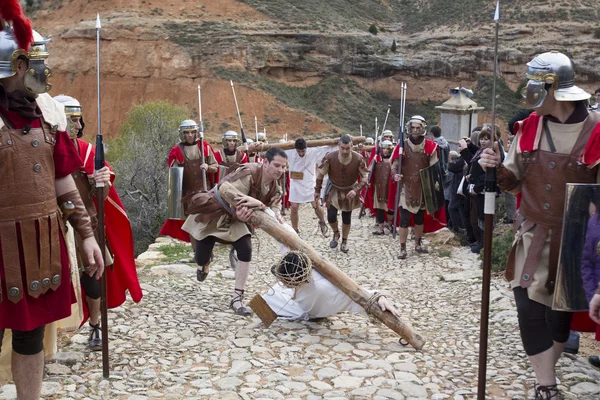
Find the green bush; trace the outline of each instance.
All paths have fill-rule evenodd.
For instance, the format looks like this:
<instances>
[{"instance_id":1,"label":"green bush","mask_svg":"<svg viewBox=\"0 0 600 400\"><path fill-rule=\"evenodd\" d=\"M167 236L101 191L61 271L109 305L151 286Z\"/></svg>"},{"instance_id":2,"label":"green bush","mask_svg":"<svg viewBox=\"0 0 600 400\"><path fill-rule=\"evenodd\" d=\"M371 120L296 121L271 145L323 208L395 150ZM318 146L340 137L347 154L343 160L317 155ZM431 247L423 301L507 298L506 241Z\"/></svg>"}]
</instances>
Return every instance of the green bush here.
<instances>
[{"instance_id":1,"label":"green bush","mask_svg":"<svg viewBox=\"0 0 600 400\"><path fill-rule=\"evenodd\" d=\"M377 27L376 26L374 22L373 24L371 24L369 28L369 32L374 35L377 35L378 31Z\"/></svg>"},{"instance_id":2,"label":"green bush","mask_svg":"<svg viewBox=\"0 0 600 400\"><path fill-rule=\"evenodd\" d=\"M395 53L397 50L397 45L395 39L394 39L392 44L391 47L391 51Z\"/></svg>"},{"instance_id":3,"label":"green bush","mask_svg":"<svg viewBox=\"0 0 600 400\"><path fill-rule=\"evenodd\" d=\"M133 232L136 255L146 251L147 247L154 242L166 218L167 204L167 158L170 150L178 141L178 128L181 121L189 118L188 112L176 105L161 101L134 106L127 115L127 120L122 124L120 136L109 143L110 149L106 155L116 174L115 186L122 200L130 220Z\"/></svg>"},{"instance_id":4,"label":"green bush","mask_svg":"<svg viewBox=\"0 0 600 400\"><path fill-rule=\"evenodd\" d=\"M512 244L514 236L514 232L512 228L501 235L494 237L492 243L492 258L491 256L492 270L494 272L500 272L504 270L506 265L507 259L512 247ZM479 257L482 261L484 256L484 251L483 249Z\"/></svg>"},{"instance_id":5,"label":"green bush","mask_svg":"<svg viewBox=\"0 0 600 400\"><path fill-rule=\"evenodd\" d=\"M600 39L600 27L598 28L596 28L594 32L594 38Z\"/></svg>"}]
</instances>

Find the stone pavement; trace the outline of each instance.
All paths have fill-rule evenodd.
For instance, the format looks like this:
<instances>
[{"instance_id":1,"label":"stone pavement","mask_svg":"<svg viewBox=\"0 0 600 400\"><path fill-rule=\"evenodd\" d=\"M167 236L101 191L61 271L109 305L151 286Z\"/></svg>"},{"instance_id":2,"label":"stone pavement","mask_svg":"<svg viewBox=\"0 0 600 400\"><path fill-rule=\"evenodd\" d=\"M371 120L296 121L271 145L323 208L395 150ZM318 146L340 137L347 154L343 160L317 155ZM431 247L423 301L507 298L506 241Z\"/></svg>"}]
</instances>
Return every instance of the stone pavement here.
<instances>
[{"instance_id":1,"label":"stone pavement","mask_svg":"<svg viewBox=\"0 0 600 400\"><path fill-rule=\"evenodd\" d=\"M267 330L256 316L245 318L234 315L228 307L233 285L233 272L228 265L227 248L218 246L210 276L202 284L195 280L195 265L183 263L161 265L159 247L172 241L162 238L143 256L146 266L138 271L146 295L139 305L128 300L122 307L109 311L110 330L111 378L102 379L100 354L87 351L87 328L76 334L65 335L64 345L55 360L47 364L43 395L44 399L314 399L475 399L477 379L481 274L479 262L466 248L453 247L450 257L444 257L440 235L427 235L431 254L419 257L410 243L408 260L400 262L396 257L400 246L389 236L380 237L371 235L374 222L372 218L355 219L350 238L351 251L347 254L328 248L328 241L316 232L317 224L309 207L301 207L301 236L364 287L388 294L402 313L428 341L421 352L400 345L396 334L383 325L358 315L345 313L314 322L275 321ZM535 381L520 342L513 299L503 279L495 278L492 283L488 372L488 397L495 399L526 399ZM582 358L563 356L559 363L560 386L565 399L600 399L599 373ZM248 291L250 295L265 292L274 281L267 271L279 255L279 245L263 232L258 232ZM0 399L14 398L14 385L7 385L0 390Z\"/></svg>"}]
</instances>

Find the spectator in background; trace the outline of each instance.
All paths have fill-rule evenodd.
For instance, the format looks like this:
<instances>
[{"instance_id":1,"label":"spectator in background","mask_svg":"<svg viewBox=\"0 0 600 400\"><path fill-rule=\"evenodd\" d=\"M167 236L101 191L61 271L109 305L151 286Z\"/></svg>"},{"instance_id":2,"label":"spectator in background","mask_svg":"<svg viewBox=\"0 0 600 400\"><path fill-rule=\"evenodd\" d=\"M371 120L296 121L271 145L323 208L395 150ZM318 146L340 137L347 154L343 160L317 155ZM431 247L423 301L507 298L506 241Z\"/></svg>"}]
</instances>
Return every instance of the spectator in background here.
<instances>
[{"instance_id":1,"label":"spectator in background","mask_svg":"<svg viewBox=\"0 0 600 400\"><path fill-rule=\"evenodd\" d=\"M595 100L595 104L590 106L590 110L596 111L600 111L598 110L598 106L600 105L600 88L599 88L595 90L594 95Z\"/></svg>"},{"instance_id":2,"label":"spectator in background","mask_svg":"<svg viewBox=\"0 0 600 400\"><path fill-rule=\"evenodd\" d=\"M450 198L450 192L447 184L448 174L448 161L450 149L449 143L447 141L442 135L441 129L438 125L431 127L430 132L432 136L432 140L438 145L438 158L440 163L442 174L442 179L444 190L445 204L447 227L452 230L452 222L450 218L448 209Z\"/></svg>"},{"instance_id":3,"label":"spectator in background","mask_svg":"<svg viewBox=\"0 0 600 400\"><path fill-rule=\"evenodd\" d=\"M447 208L451 223L450 229L456 233L465 233L465 224L463 218L462 212L464 205L464 196L457 193L463 176L463 167L465 166L465 162L458 152L454 151L449 151L447 184L449 195L446 199L449 199L449 203Z\"/></svg>"}]
</instances>

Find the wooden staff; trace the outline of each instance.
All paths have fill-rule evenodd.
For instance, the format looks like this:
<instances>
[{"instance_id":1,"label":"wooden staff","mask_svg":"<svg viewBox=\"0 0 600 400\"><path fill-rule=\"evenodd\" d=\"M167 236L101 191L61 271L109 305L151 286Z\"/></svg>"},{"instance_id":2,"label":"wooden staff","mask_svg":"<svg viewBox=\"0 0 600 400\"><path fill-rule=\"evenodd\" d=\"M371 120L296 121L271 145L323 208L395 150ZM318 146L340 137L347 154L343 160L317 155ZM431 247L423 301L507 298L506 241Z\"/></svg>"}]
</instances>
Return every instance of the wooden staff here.
<instances>
[{"instance_id":1,"label":"wooden staff","mask_svg":"<svg viewBox=\"0 0 600 400\"><path fill-rule=\"evenodd\" d=\"M248 146L250 152L264 152L270 149L275 147L279 148L283 150L287 150L294 149L295 141L288 141L281 143L274 143L264 144L261 142L257 144L253 143ZM306 141L307 147L334 146L338 144L339 138L333 139L324 139L308 140ZM363 143L366 139L366 137L358 137L354 136L352 139L353 144Z\"/></svg>"},{"instance_id":2,"label":"wooden staff","mask_svg":"<svg viewBox=\"0 0 600 400\"><path fill-rule=\"evenodd\" d=\"M395 317L391 312L382 310L377 302L371 300L372 295L363 289L342 271L318 253L307 243L298 237L289 233L281 224L263 211L255 209L250 220L253 225L263 230L278 241L291 249L301 251L307 255L311 260L315 269L369 313L377 318L404 339L416 349L420 349L425 345L425 340L421 335L414 331L410 324ZM234 198L241 194L231 183L225 182L219 185L219 193L224 200L231 204L235 203Z\"/></svg>"},{"instance_id":3,"label":"wooden staff","mask_svg":"<svg viewBox=\"0 0 600 400\"><path fill-rule=\"evenodd\" d=\"M104 220L104 183L96 181L96 185L98 230L98 244L102 253L105 268L101 278L101 308L100 306L101 316L102 348L102 361L103 377L108 379L110 374L109 357L109 349L107 303L107 292L106 273L107 275L106 260L105 225ZM98 117L97 126L98 130L96 140L95 166L95 170L101 170L105 165L105 160L103 140L101 132L100 69L100 34L101 24L99 14L97 14L96 26L97 38L97 89Z\"/></svg>"}]
</instances>

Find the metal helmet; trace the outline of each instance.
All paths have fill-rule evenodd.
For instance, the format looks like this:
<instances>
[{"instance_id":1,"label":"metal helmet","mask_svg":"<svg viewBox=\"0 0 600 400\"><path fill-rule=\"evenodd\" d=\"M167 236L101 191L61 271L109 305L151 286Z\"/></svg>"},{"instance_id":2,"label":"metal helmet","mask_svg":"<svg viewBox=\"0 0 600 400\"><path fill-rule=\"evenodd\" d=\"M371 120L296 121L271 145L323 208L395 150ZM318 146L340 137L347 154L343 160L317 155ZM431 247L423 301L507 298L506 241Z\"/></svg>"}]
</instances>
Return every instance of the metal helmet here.
<instances>
[{"instance_id":1,"label":"metal helmet","mask_svg":"<svg viewBox=\"0 0 600 400\"><path fill-rule=\"evenodd\" d=\"M78 100L70 96L62 94L54 97L54 100L64 105L65 114L67 117L67 131L71 139L80 138L83 134L83 130L85 126L82 113L82 109L81 105ZM75 122L73 122L72 117L80 117L79 122L82 128L78 128Z\"/></svg>"},{"instance_id":2,"label":"metal helmet","mask_svg":"<svg viewBox=\"0 0 600 400\"><path fill-rule=\"evenodd\" d=\"M184 132L191 131L195 131L195 138L197 138L197 134L199 127L197 123L193 120L185 120L180 124L179 129L179 133L180 141L183 142L185 141Z\"/></svg>"},{"instance_id":3,"label":"metal helmet","mask_svg":"<svg viewBox=\"0 0 600 400\"><path fill-rule=\"evenodd\" d=\"M250 138L247 138L247 141L246 141L249 146L251 144L254 143L254 140Z\"/></svg>"},{"instance_id":4,"label":"metal helmet","mask_svg":"<svg viewBox=\"0 0 600 400\"><path fill-rule=\"evenodd\" d=\"M383 149L389 149L393 150L395 146L394 145L392 141L388 140L383 140L380 145L380 148Z\"/></svg>"},{"instance_id":5,"label":"metal helmet","mask_svg":"<svg viewBox=\"0 0 600 400\"><path fill-rule=\"evenodd\" d=\"M547 90L550 86L554 88L554 96L557 101L573 101L588 100L591 95L574 84L575 77L573 64L569 57L557 51L551 51L539 55L532 59L527 65L528 68L526 74L528 81L527 85L522 91L522 104L524 108L533 109L540 107L543 103L547 95Z\"/></svg>"},{"instance_id":6,"label":"metal helmet","mask_svg":"<svg viewBox=\"0 0 600 400\"><path fill-rule=\"evenodd\" d=\"M223 147L227 147L227 141L230 140L236 140L236 146L238 141L239 141L237 132L233 131L229 130L231 131L228 131L223 134L222 143Z\"/></svg>"},{"instance_id":7,"label":"metal helmet","mask_svg":"<svg viewBox=\"0 0 600 400\"><path fill-rule=\"evenodd\" d=\"M257 135L257 141L259 142L266 143L264 144L268 143L266 135L267 134L263 132L259 132Z\"/></svg>"},{"instance_id":8,"label":"metal helmet","mask_svg":"<svg viewBox=\"0 0 600 400\"><path fill-rule=\"evenodd\" d=\"M371 137L367 137L365 140L365 145L373 145L374 143L374 139Z\"/></svg>"},{"instance_id":9,"label":"metal helmet","mask_svg":"<svg viewBox=\"0 0 600 400\"><path fill-rule=\"evenodd\" d=\"M36 95L48 92L52 86L47 80L51 73L50 68L45 64L48 54L46 46L50 39L46 39L32 29L30 20L24 14L19 0L4 0L0 12L0 79L11 77L16 74L17 60L22 57L28 61L28 71L24 76L24 85L27 91Z\"/></svg>"},{"instance_id":10,"label":"metal helmet","mask_svg":"<svg viewBox=\"0 0 600 400\"><path fill-rule=\"evenodd\" d=\"M382 132L382 140L388 140L392 142L394 141L394 135L391 130L386 130Z\"/></svg>"},{"instance_id":11,"label":"metal helmet","mask_svg":"<svg viewBox=\"0 0 600 400\"><path fill-rule=\"evenodd\" d=\"M421 136L425 136L425 135L427 131L427 125L426 121L422 116L418 115L415 115L410 118L406 124L406 131L410 133L411 124L415 123L420 124L421 128Z\"/></svg>"}]
</instances>

